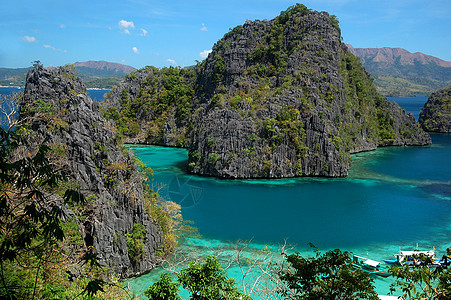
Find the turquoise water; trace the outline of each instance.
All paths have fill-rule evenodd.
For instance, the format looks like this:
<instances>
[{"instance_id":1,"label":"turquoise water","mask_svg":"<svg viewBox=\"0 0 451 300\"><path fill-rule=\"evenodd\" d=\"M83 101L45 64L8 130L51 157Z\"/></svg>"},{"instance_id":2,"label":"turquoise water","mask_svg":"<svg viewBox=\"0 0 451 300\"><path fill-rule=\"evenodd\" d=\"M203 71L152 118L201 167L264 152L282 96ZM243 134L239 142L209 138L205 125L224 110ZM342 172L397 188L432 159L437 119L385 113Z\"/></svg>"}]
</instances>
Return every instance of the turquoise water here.
<instances>
[{"instance_id":1,"label":"turquoise water","mask_svg":"<svg viewBox=\"0 0 451 300\"><path fill-rule=\"evenodd\" d=\"M187 150L149 146L132 146L134 153L154 170L154 178L151 184L154 188L161 187L160 195L181 205L184 219L193 221L203 238L187 240L180 246L194 258L212 253L220 253L224 263L233 256L234 243L238 240L252 241L245 252L248 257L261 257L261 250L267 245L277 250L278 246L286 241L302 253L310 253L307 243L312 243L324 251L336 248L349 251L378 260L387 259L401 248L405 250L413 250L417 245L422 249L436 249L437 256L441 256L446 248L451 246L451 134L432 134L433 145L424 147L390 147L353 155L353 165L347 178L333 179L303 178L276 180L222 180L213 178L193 176L185 173ZM161 270L157 270L128 282L131 288L140 293L154 281ZM379 293L387 294L390 279L376 278L375 284ZM242 276L241 270L235 265L228 269L229 275L239 281ZM420 113L417 105L414 114ZM217 247L228 250L220 252Z\"/></svg>"},{"instance_id":2,"label":"turquoise water","mask_svg":"<svg viewBox=\"0 0 451 300\"><path fill-rule=\"evenodd\" d=\"M281 180L258 180L236 181L192 176L183 172L186 161L186 150L146 146L132 147L136 155L154 169L155 175L152 184L156 186L166 186L159 192L163 197L181 204L184 218L194 221L200 232L206 238L230 241L251 239L255 242L277 244L287 238L290 243L302 246L310 242L321 248L351 248L367 246L375 244L414 245L419 241L426 241L430 247L436 244L436 226L449 223L451 215L451 193L450 189L451 171L451 141L450 136L435 134L433 146L421 147L386 148L353 156L354 162L349 177L342 179L315 179L305 178Z\"/></svg>"}]
</instances>

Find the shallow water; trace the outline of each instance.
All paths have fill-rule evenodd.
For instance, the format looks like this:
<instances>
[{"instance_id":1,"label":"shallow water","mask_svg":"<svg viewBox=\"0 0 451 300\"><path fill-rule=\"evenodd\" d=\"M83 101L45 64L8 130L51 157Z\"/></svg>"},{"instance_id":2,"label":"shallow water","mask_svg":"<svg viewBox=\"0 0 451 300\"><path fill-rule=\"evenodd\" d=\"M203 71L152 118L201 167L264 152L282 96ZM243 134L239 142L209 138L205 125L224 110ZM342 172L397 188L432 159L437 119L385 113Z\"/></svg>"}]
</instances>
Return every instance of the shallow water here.
<instances>
[{"instance_id":1,"label":"shallow water","mask_svg":"<svg viewBox=\"0 0 451 300\"><path fill-rule=\"evenodd\" d=\"M422 147L390 147L353 155L353 163L348 177L336 179L303 178L272 180L223 180L186 174L184 170L187 158L187 150L149 146L132 146L134 153L154 170L153 187L163 187L159 193L167 199L181 204L184 219L192 220L203 238L191 239L182 244L191 253L204 257L209 253L218 253L216 246L228 249L238 240L251 241L250 248L255 250L245 252L248 257L258 257L256 250L269 246L275 249L286 240L300 253L313 255L306 243L312 243L323 251L338 248L381 261L402 249L411 250L418 246L422 249L436 249L437 256L441 256L451 243L451 134L432 134L433 145ZM140 293L156 280L160 271L156 270L147 275L128 281L131 288ZM375 285L379 293L387 294L391 279L376 278ZM242 276L239 268L235 266L228 269L229 276L239 280ZM227 254L222 260L227 262Z\"/></svg>"}]
</instances>

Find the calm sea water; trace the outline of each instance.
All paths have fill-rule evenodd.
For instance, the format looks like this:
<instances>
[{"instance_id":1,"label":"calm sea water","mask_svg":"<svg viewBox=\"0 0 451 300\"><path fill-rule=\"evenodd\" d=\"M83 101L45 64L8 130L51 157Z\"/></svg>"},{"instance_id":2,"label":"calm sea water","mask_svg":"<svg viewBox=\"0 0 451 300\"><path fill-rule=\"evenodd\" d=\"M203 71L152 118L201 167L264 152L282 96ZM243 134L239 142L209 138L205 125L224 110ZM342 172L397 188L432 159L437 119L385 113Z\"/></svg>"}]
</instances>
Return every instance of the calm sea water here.
<instances>
[{"instance_id":1,"label":"calm sea water","mask_svg":"<svg viewBox=\"0 0 451 300\"><path fill-rule=\"evenodd\" d=\"M418 119L422 106L427 101L428 97L425 95L418 95L420 96L412 97L388 97L389 100L397 102L406 112L411 112L418 121Z\"/></svg>"},{"instance_id":2,"label":"calm sea water","mask_svg":"<svg viewBox=\"0 0 451 300\"><path fill-rule=\"evenodd\" d=\"M400 249L413 250L418 245L422 250L435 248L438 255L442 255L445 249L451 245L451 134L432 134L433 145L422 147L390 147L353 155L353 163L348 178L332 179L318 179L304 178L277 180L224 180L194 176L185 173L187 150L149 146L132 146L133 151L141 160L154 169L154 179L150 184L155 188L160 187L162 196L181 205L183 217L194 222L202 237L185 243L182 247L191 247L194 243L199 255L205 255L218 245L226 246L238 240L248 240L254 248L270 245L275 248L286 240L302 253L308 252L307 243L312 243L324 251L338 248L380 260L388 258ZM417 117L427 97L416 97L409 100L402 98L391 98ZM128 281L132 289L140 293L156 279L156 272ZM379 293L387 293L390 280L377 278L376 285ZM231 269L232 276L240 277L240 271Z\"/></svg>"}]
</instances>

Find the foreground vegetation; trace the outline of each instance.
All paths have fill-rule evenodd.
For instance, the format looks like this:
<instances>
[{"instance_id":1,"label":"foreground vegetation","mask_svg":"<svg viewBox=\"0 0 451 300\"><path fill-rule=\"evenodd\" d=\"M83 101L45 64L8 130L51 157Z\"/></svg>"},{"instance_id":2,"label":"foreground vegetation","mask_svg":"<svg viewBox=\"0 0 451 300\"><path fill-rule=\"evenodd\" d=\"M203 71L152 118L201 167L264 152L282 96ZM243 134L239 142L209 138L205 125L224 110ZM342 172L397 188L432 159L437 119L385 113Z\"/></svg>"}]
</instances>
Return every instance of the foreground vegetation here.
<instances>
[{"instance_id":1,"label":"foreground vegetation","mask_svg":"<svg viewBox=\"0 0 451 300\"><path fill-rule=\"evenodd\" d=\"M119 276L109 269L99 263L96 250L85 240L81 225L86 221L90 204L96 200L92 195L86 198L80 190L80 186L73 178L69 167L66 146L60 143L51 143L47 140L41 141L28 123L28 118L17 120L18 104L23 95L19 94L7 102L12 105L7 109L6 122L0 129L0 299L91 299L94 294L105 299L115 299L131 297L119 282ZM180 206L161 198L147 183L152 171L143 164L139 165L146 190L143 199L145 211L159 223L163 237L156 254L158 260L163 259L171 253L176 246L183 229L187 228L180 214ZM63 127L67 125L55 108L50 106L43 101L38 100L22 107L21 115L33 118L37 115L41 121L50 119ZM125 233L128 255L133 264L139 262L144 254L144 242L145 228L139 223L135 223L130 233ZM94 145L95 151L103 153L107 151L100 142ZM119 166L118 162L110 162L104 158L104 162L113 167ZM122 151L128 151L122 146Z\"/></svg>"},{"instance_id":2,"label":"foreground vegetation","mask_svg":"<svg viewBox=\"0 0 451 300\"><path fill-rule=\"evenodd\" d=\"M164 266L169 272L162 273L159 280L151 285L144 293L148 299L182 299L181 295L189 295L189 299L332 299L378 299L374 284L374 278L361 270L355 270L351 263L352 254L336 249L322 253L312 245L313 256L296 253L289 254L290 250L283 246L276 251L269 248L258 250L249 250L245 255L243 250L249 245L245 243L238 243L233 255L229 254L227 258L222 257L222 264L218 263L221 259L221 250L215 250L218 256L208 256L205 260L197 259L189 262L185 268L175 270ZM393 280L390 289L393 295L401 295L405 299L448 299L451 295L451 273L447 265L435 268L428 267L431 263L431 259L418 254L415 265L393 266L389 268ZM235 275L236 281L228 278L226 268L236 267L241 271L242 279ZM451 252L451 247L443 258L449 259Z\"/></svg>"}]
</instances>

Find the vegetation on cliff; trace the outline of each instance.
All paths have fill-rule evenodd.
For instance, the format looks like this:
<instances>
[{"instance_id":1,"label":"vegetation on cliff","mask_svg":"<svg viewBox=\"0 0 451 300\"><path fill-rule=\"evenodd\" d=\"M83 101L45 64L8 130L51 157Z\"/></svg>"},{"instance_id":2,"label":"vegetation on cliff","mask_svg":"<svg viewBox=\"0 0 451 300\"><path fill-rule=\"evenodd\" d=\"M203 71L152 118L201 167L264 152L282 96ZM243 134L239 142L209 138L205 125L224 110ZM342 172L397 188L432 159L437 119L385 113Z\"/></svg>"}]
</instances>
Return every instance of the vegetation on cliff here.
<instances>
[{"instance_id":1,"label":"vegetation on cliff","mask_svg":"<svg viewBox=\"0 0 451 300\"><path fill-rule=\"evenodd\" d=\"M436 132L451 133L451 85L449 87L436 91L430 96L428 100L423 107L419 117L419 122L425 131Z\"/></svg>"},{"instance_id":2,"label":"vegetation on cliff","mask_svg":"<svg viewBox=\"0 0 451 300\"><path fill-rule=\"evenodd\" d=\"M186 146L188 131L191 125L192 104L194 100L194 87L195 73L193 69L169 68L158 69L154 67L147 67L127 75L123 83L115 88L109 93L108 98L104 106L104 113L106 117L115 121L119 134L124 136L128 141L163 145L180 146Z\"/></svg>"},{"instance_id":3,"label":"vegetation on cliff","mask_svg":"<svg viewBox=\"0 0 451 300\"><path fill-rule=\"evenodd\" d=\"M30 143L23 133L25 128L5 130L0 128L0 247L0 299L64 299L92 295L106 291L113 297L123 297L126 293L110 279L108 283L104 279L110 272L99 265L97 257L92 248L81 247L83 243L76 217L67 207L82 207L87 201L77 186L65 176L66 172L59 158L62 150L43 144Z\"/></svg>"},{"instance_id":4,"label":"vegetation on cliff","mask_svg":"<svg viewBox=\"0 0 451 300\"><path fill-rule=\"evenodd\" d=\"M374 149L379 146L398 145L421 145L430 143L430 138L417 125L414 119L406 115L399 107L378 94L372 80L358 59L352 55L341 41L338 19L324 12L315 12L297 3L270 21L249 21L234 28L215 44L208 58L191 69L157 69L148 67L134 73L123 83L112 91L106 101L106 115L115 120L129 142L149 143L190 148L188 171L198 174L230 178L273 178L303 176L346 176L350 163L349 153ZM178 84L167 85L171 76Z\"/></svg>"},{"instance_id":5,"label":"vegetation on cliff","mask_svg":"<svg viewBox=\"0 0 451 300\"><path fill-rule=\"evenodd\" d=\"M29 71L25 92L14 99L20 102L19 119L6 131L1 128L0 218L2 235L0 249L0 296L9 298L41 299L59 297L76 297L84 292L90 294L103 289L108 290L112 297L122 297L112 290L118 279L147 272L174 249L179 233L178 229L184 226L179 207L174 203L164 201L147 184L151 171L133 157L113 131L114 127L102 118L98 104L87 96L85 87L69 66L51 71L36 63L34 70Z\"/></svg>"}]
</instances>

